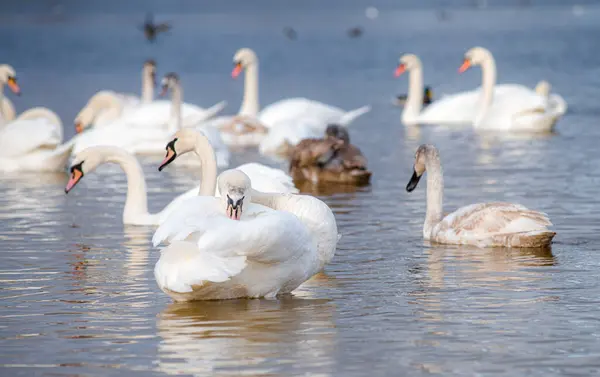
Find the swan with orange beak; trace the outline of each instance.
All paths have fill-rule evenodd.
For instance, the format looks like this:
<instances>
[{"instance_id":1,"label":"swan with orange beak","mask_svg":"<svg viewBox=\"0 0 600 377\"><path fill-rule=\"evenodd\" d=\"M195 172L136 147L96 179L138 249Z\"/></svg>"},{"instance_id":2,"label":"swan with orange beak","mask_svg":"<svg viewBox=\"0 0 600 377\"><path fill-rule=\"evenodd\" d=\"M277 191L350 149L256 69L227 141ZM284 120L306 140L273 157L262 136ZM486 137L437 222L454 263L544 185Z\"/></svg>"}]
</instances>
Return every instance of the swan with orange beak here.
<instances>
[{"instance_id":1,"label":"swan with orange beak","mask_svg":"<svg viewBox=\"0 0 600 377\"><path fill-rule=\"evenodd\" d=\"M13 93L18 96L22 93L17 82L16 73L13 67L9 65L3 64L0 67L0 85L6 84Z\"/></svg>"}]
</instances>

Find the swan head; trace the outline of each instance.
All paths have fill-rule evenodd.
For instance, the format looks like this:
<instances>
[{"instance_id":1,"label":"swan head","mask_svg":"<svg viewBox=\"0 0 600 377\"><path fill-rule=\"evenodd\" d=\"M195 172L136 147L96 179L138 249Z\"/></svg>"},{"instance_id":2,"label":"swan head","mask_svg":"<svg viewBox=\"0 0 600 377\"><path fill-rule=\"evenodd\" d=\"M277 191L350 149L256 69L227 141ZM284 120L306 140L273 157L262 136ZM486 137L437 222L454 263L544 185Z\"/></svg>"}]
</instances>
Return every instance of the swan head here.
<instances>
[{"instance_id":1,"label":"swan head","mask_svg":"<svg viewBox=\"0 0 600 377\"><path fill-rule=\"evenodd\" d=\"M171 140L167 144L165 148L166 150L166 155L158 170L161 171L172 162L180 155L193 151L196 147L196 140L199 135L203 136L200 131L190 128L182 128L176 132Z\"/></svg>"},{"instance_id":2,"label":"swan head","mask_svg":"<svg viewBox=\"0 0 600 377\"><path fill-rule=\"evenodd\" d=\"M179 77L176 73L170 72L172 73L167 73L163 78L161 82L162 90L160 95L165 96L170 89L172 91L179 86L180 81Z\"/></svg>"},{"instance_id":3,"label":"swan head","mask_svg":"<svg viewBox=\"0 0 600 377\"><path fill-rule=\"evenodd\" d=\"M17 82L16 73L13 67L4 63L3 65L0 65L0 84L6 84L14 94L19 95L21 94L20 88Z\"/></svg>"},{"instance_id":4,"label":"swan head","mask_svg":"<svg viewBox=\"0 0 600 377\"><path fill-rule=\"evenodd\" d=\"M407 192L412 192L417 186L421 177L425 173L426 169L426 165L429 160L434 159L439 159L439 153L436 147L432 145L424 144L419 146L415 154L415 160L414 165L413 174L409 182L406 187Z\"/></svg>"},{"instance_id":5,"label":"swan head","mask_svg":"<svg viewBox=\"0 0 600 377\"><path fill-rule=\"evenodd\" d=\"M155 60L151 59L149 59L144 62L143 69L143 73L144 77L148 77L151 79L153 86L156 86L157 82L156 81L156 64Z\"/></svg>"},{"instance_id":6,"label":"swan head","mask_svg":"<svg viewBox=\"0 0 600 377\"><path fill-rule=\"evenodd\" d=\"M81 110L77 115L74 120L75 128L76 133L81 133L92 124L99 110L92 106L88 105Z\"/></svg>"},{"instance_id":7,"label":"swan head","mask_svg":"<svg viewBox=\"0 0 600 377\"><path fill-rule=\"evenodd\" d=\"M231 169L225 171L218 176L218 187L221 194L221 199L223 203L227 217L233 220L240 220L245 203L249 203L251 199L250 193L251 187L251 182L249 177L242 171L235 169Z\"/></svg>"},{"instance_id":8,"label":"swan head","mask_svg":"<svg viewBox=\"0 0 600 377\"><path fill-rule=\"evenodd\" d=\"M97 167L106 162L115 161L114 158L118 156L129 155L131 159L135 159L129 153L118 147L112 146L94 146L83 149L75 156L69 170L70 174L69 180L65 188L65 193L69 193L85 175L94 171Z\"/></svg>"},{"instance_id":9,"label":"swan head","mask_svg":"<svg viewBox=\"0 0 600 377\"><path fill-rule=\"evenodd\" d=\"M70 175L69 180L65 188L65 193L69 193L79 182L84 177L85 173L89 173L95 170L103 161L103 156L105 155L105 151L108 147L97 146L99 147L90 147L83 150L76 155L70 167Z\"/></svg>"},{"instance_id":10,"label":"swan head","mask_svg":"<svg viewBox=\"0 0 600 377\"><path fill-rule=\"evenodd\" d=\"M238 50L235 54L233 58L233 62L234 66L232 73L232 77L236 78L240 75L242 71L250 66L258 63L258 59L254 51L248 48L243 48Z\"/></svg>"},{"instance_id":11,"label":"swan head","mask_svg":"<svg viewBox=\"0 0 600 377\"><path fill-rule=\"evenodd\" d=\"M350 143L350 139L348 131L346 128L340 125L336 124L329 124L326 129L325 132L325 137L327 138L331 138L335 140L341 140L344 144L348 144Z\"/></svg>"},{"instance_id":12,"label":"swan head","mask_svg":"<svg viewBox=\"0 0 600 377\"><path fill-rule=\"evenodd\" d=\"M491 55L490 51L482 47L474 47L465 52L463 63L459 69L459 73L463 73L473 66L480 65L486 61L490 59Z\"/></svg>"},{"instance_id":13,"label":"swan head","mask_svg":"<svg viewBox=\"0 0 600 377\"><path fill-rule=\"evenodd\" d=\"M398 65L394 73L395 77L398 77L407 71L421 67L421 62L417 55L411 54L405 54L400 57Z\"/></svg>"},{"instance_id":14,"label":"swan head","mask_svg":"<svg viewBox=\"0 0 600 377\"><path fill-rule=\"evenodd\" d=\"M112 110L119 114L120 114L122 110L120 102L115 92L104 90L93 95L85 106L76 116L74 120L76 133L80 133L91 126L102 111L107 111Z\"/></svg>"}]
</instances>

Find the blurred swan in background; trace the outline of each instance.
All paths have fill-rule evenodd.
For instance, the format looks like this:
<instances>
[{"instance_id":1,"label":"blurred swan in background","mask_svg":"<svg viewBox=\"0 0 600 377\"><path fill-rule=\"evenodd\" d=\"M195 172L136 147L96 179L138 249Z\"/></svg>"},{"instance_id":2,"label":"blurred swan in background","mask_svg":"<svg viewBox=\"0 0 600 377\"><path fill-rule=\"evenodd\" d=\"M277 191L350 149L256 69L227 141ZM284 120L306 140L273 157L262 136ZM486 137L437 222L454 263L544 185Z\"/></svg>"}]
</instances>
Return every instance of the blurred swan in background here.
<instances>
[{"instance_id":1,"label":"blurred swan in background","mask_svg":"<svg viewBox=\"0 0 600 377\"><path fill-rule=\"evenodd\" d=\"M489 130L510 131L545 132L552 131L556 123L566 111L567 106L564 100L557 94L549 95L549 84L539 83L536 91L519 84L505 84L501 86L496 86L496 68L495 61L490 51L482 47L474 47L466 52L462 66L459 68L459 72L464 72L473 66L480 65L482 72L481 100L473 123L475 128Z\"/></svg>"},{"instance_id":2,"label":"blurred swan in background","mask_svg":"<svg viewBox=\"0 0 600 377\"><path fill-rule=\"evenodd\" d=\"M183 127L182 120L182 111L183 92L178 75L169 72L162 80L163 93L171 91L170 112L168 122L161 124L155 123L155 127L136 127L118 120L105 127L88 130L78 136L74 153L78 153L84 149L92 146L107 145L118 146L134 154L163 154L165 145L175 132ZM195 127L207 136L216 153L218 165L224 167L229 165L230 152L222 140L218 129L193 123L186 126ZM187 159L180 162L193 165L197 164L196 159Z\"/></svg>"},{"instance_id":3,"label":"blurred swan in background","mask_svg":"<svg viewBox=\"0 0 600 377\"><path fill-rule=\"evenodd\" d=\"M75 128L78 133L91 126L98 127L109 126L116 122L126 124L130 127L149 128L161 128L169 121L173 101L161 100L154 100L154 88L156 84L156 64L154 60L149 60L144 63L142 71L142 92L141 99L135 96L107 90L100 91L93 96L76 116L75 121ZM180 102L184 126L193 125L213 117L225 107L227 102L223 101L207 109L202 108L195 105Z\"/></svg>"},{"instance_id":4,"label":"blurred swan in background","mask_svg":"<svg viewBox=\"0 0 600 377\"><path fill-rule=\"evenodd\" d=\"M304 98L293 98L278 101L266 107L261 112L259 102L259 61L255 52L248 48L242 48L236 52L233 59L234 67L231 76L235 78L245 71L244 94L242 104L238 114L233 117L223 117L213 120L210 124L221 129L225 142L230 145L260 145L261 153L274 153L278 146L286 141L286 134L289 143L294 145L304 138L322 135L328 123L337 123L347 125L357 117L369 111L369 106L348 112L338 108ZM284 127L275 133L271 133L274 128Z\"/></svg>"},{"instance_id":5,"label":"blurred swan in background","mask_svg":"<svg viewBox=\"0 0 600 377\"><path fill-rule=\"evenodd\" d=\"M41 107L37 107L28 110L19 115L16 119L0 126L0 171L7 172L52 172L64 170L72 149L74 138L64 144L62 123L57 115L49 109Z\"/></svg>"}]
</instances>

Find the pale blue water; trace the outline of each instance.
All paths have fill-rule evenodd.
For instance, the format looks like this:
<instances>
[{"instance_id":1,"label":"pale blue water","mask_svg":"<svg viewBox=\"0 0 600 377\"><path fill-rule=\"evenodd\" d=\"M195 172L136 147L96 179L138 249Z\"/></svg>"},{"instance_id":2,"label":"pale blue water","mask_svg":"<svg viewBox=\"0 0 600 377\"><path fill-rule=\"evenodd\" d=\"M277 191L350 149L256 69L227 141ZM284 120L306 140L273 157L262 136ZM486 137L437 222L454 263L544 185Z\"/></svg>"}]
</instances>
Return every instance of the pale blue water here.
<instances>
[{"instance_id":1,"label":"pale blue water","mask_svg":"<svg viewBox=\"0 0 600 377\"><path fill-rule=\"evenodd\" d=\"M455 2L461 7L453 11L449 2L393 1L222 2L53 2L11 0L3 2L0 18L0 60L16 67L24 95L11 99L19 111L35 106L48 106L62 117L67 138L73 134L72 118L92 94L103 88L138 93L141 62L150 57L157 60L160 73L175 71L181 75L187 102L208 105L226 99L228 114L238 110L243 84L230 78L232 54L240 47L253 47L261 59L261 102L265 105L286 97L304 96L348 109L371 103L374 109L351 126L351 135L369 159L374 176L371 187L321 197L334 209L342 238L335 258L323 274L301 287L294 298L271 301L251 300L176 305L156 287L152 271L159 252L149 244L153 229L121 226L126 180L116 167L104 167L89 175L66 197L63 190L67 175L2 176L0 183L0 303L0 374L8 376L160 376L164 375L231 376L246 375L375 376L408 375L515 376L592 375L600 371L599 227L600 137L598 95L600 85L600 8L591 1L575 3L531 1L488 2L488 8L476 8L471 1ZM399 122L400 109L390 105L393 96L406 90L407 78L393 79L392 72L401 53L413 52L422 56L425 78L436 96L479 86L479 71L457 75L464 51L475 45L487 46L496 56L500 82L515 82L530 86L545 78L569 104L569 111L559 123L555 136L533 139L506 139L478 135L470 131L427 127L417 131L405 129ZM507 200L549 213L558 233L551 251L539 252L432 246L422 241L421 229L425 208L424 186L409 195L403 190L410 177L415 149L422 142L434 143L440 150L446 176L445 210L484 200ZM152 210L159 210L176 194L196 184L196 176L181 168L156 172L157 161L143 159ZM148 10L154 10L156 21L171 20L175 29L149 45L138 29ZM251 151L235 154L234 164L255 160L282 167ZM366 20L363 10L372 4L380 7L379 19ZM360 39L347 38L346 29L360 25L366 31ZM298 41L287 40L281 32L286 25L298 31ZM438 9L447 9L449 20L438 22Z\"/></svg>"}]
</instances>

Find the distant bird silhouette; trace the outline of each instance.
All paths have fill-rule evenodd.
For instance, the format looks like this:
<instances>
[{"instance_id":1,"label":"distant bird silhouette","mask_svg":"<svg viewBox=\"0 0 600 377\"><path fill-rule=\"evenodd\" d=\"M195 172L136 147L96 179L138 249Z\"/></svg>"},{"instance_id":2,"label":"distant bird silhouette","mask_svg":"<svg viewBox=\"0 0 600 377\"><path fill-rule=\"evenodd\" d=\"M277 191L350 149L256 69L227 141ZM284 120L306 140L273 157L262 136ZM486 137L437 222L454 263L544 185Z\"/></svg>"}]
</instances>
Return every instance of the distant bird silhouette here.
<instances>
[{"instance_id":1,"label":"distant bird silhouette","mask_svg":"<svg viewBox=\"0 0 600 377\"><path fill-rule=\"evenodd\" d=\"M283 29L283 33L288 39L292 40L296 40L297 38L297 32L291 27L286 27Z\"/></svg>"},{"instance_id":2,"label":"distant bird silhouette","mask_svg":"<svg viewBox=\"0 0 600 377\"><path fill-rule=\"evenodd\" d=\"M436 14L438 21L442 22L447 21L450 19L450 15L448 11L444 9L441 9L436 11Z\"/></svg>"},{"instance_id":3,"label":"distant bird silhouette","mask_svg":"<svg viewBox=\"0 0 600 377\"><path fill-rule=\"evenodd\" d=\"M154 22L152 13L147 13L146 20L143 26L143 29L146 39L151 42L155 41L156 37L159 33L169 31L171 28L170 24L165 22L166 23L155 24Z\"/></svg>"},{"instance_id":4,"label":"distant bird silhouette","mask_svg":"<svg viewBox=\"0 0 600 377\"><path fill-rule=\"evenodd\" d=\"M357 26L358 27L355 27L348 29L347 33L350 38L355 38L359 37L363 34L363 30L362 28Z\"/></svg>"}]
</instances>

